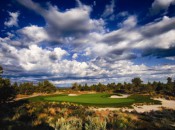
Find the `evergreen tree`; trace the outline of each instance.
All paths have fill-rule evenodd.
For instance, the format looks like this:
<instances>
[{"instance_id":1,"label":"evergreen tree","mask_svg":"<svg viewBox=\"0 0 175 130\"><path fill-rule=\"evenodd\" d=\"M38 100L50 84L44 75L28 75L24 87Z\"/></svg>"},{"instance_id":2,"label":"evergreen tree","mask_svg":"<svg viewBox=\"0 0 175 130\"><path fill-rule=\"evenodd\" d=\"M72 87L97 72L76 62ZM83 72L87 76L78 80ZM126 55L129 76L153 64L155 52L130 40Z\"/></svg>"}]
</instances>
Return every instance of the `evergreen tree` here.
<instances>
[{"instance_id":1,"label":"evergreen tree","mask_svg":"<svg viewBox=\"0 0 175 130\"><path fill-rule=\"evenodd\" d=\"M0 104L7 103L13 100L14 100L15 96L16 98L16 93L15 89L11 86L11 83L9 79L5 79L1 77L2 72L3 74L3 69L0 65Z\"/></svg>"},{"instance_id":2,"label":"evergreen tree","mask_svg":"<svg viewBox=\"0 0 175 130\"><path fill-rule=\"evenodd\" d=\"M132 86L133 84L134 91L139 91L139 90L141 86L143 81L138 77L135 78L131 80L132 82Z\"/></svg>"}]
</instances>

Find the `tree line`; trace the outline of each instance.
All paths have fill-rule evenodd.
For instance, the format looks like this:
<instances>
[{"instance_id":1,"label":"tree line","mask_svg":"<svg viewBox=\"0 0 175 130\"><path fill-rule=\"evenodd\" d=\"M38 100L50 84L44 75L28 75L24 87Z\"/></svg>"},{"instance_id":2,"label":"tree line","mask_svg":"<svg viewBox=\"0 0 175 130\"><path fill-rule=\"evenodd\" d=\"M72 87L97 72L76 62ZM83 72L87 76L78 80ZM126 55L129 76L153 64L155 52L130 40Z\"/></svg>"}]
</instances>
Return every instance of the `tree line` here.
<instances>
[{"instance_id":1,"label":"tree line","mask_svg":"<svg viewBox=\"0 0 175 130\"><path fill-rule=\"evenodd\" d=\"M72 90L81 91L91 91L104 92L111 91L117 93L154 93L170 95L175 95L175 81L173 82L171 77L168 77L167 79L167 83L157 82L155 81L151 83L151 82L144 84L140 77L136 77L131 80L131 83L125 83L127 82L122 83L118 83L112 82L114 83L109 83L106 85L101 83L90 85L85 84L83 85L77 83L73 83L71 88Z\"/></svg>"},{"instance_id":2,"label":"tree line","mask_svg":"<svg viewBox=\"0 0 175 130\"><path fill-rule=\"evenodd\" d=\"M157 82L155 81L151 83L152 82L149 82L146 84L145 85L141 79L142 78L136 77L131 80L131 83L125 83L127 82L121 83L108 83L107 85L100 83L91 85L85 84L84 85L76 83L73 83L71 89L77 91L90 91L105 92L124 93L154 93L170 95L175 96L175 80L174 83L171 77L168 77L167 79L167 83ZM19 83L16 82L12 84L10 80L5 78L2 78L3 69L0 65L0 104L3 103L9 102L13 100L17 94L22 94L29 95L35 93L52 93L56 91L58 89L52 83L47 80L42 81L35 84L33 82L29 82Z\"/></svg>"},{"instance_id":3,"label":"tree line","mask_svg":"<svg viewBox=\"0 0 175 130\"><path fill-rule=\"evenodd\" d=\"M18 82L13 83L12 84L10 80L6 78L2 78L3 70L3 69L0 65L0 104L2 104L7 103L11 101L15 98L17 94L22 94L29 95L35 93L51 93L56 91L57 90L56 86L55 86L50 82L47 80L42 81L37 83L38 84L35 84L31 82L17 83Z\"/></svg>"},{"instance_id":4,"label":"tree line","mask_svg":"<svg viewBox=\"0 0 175 130\"><path fill-rule=\"evenodd\" d=\"M57 90L56 86L55 86L50 82L48 80L44 80L44 81L39 82L36 84L35 84L32 82L25 82L19 84L19 86L17 82L16 81L13 85L12 83L12 87L16 90L17 94L32 95L30 94L37 93L51 93L56 91Z\"/></svg>"}]
</instances>

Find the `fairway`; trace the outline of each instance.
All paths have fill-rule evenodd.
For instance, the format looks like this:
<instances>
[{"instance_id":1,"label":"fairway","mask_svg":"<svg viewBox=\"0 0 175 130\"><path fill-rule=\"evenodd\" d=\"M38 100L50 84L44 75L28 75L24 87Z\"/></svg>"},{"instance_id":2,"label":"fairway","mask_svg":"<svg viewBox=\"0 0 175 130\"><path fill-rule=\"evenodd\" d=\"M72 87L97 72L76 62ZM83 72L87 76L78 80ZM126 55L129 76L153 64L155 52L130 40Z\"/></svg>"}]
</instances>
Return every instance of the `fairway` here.
<instances>
[{"instance_id":1,"label":"fairway","mask_svg":"<svg viewBox=\"0 0 175 130\"><path fill-rule=\"evenodd\" d=\"M93 106L110 107L119 107L130 106L134 103L141 103L145 102L149 103L151 102L157 104L161 103L152 99L151 100L149 96L138 95L134 95L130 96L127 98L108 98L112 95L103 93L98 93L96 94L84 94L76 96L68 96L67 94L48 96L42 96L31 98L30 97L29 101L40 101L63 102L68 102L80 104L85 105Z\"/></svg>"}]
</instances>

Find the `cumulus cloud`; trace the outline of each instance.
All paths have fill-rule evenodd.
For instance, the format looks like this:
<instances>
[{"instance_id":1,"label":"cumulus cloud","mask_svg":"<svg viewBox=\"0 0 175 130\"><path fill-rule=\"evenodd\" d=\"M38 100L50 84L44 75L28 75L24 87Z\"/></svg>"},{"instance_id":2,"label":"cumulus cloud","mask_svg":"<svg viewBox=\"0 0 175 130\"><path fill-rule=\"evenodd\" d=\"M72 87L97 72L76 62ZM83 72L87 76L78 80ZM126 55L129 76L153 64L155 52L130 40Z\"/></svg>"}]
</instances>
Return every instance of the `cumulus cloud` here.
<instances>
[{"instance_id":1,"label":"cumulus cloud","mask_svg":"<svg viewBox=\"0 0 175 130\"><path fill-rule=\"evenodd\" d=\"M46 31L43 27L39 27L35 25L30 25L32 26L28 26L23 28L17 31L19 32L19 33L25 36L28 41L32 41L36 43L39 43L40 42L49 40L49 37Z\"/></svg>"},{"instance_id":2,"label":"cumulus cloud","mask_svg":"<svg viewBox=\"0 0 175 130\"><path fill-rule=\"evenodd\" d=\"M83 5L80 1L77 1L77 2L79 6L75 8L70 9L63 12L59 11L58 7L56 6L49 5L48 9L45 9L38 4L30 0L18 0L21 4L34 11L44 17L45 20L47 24L46 29L48 33L54 39L59 42L63 42L64 38L67 37L77 37L86 35L88 32L95 31L103 31L103 29L104 21L101 19L98 20L90 18L90 14L91 10L92 10L90 6ZM59 39L58 37L64 37L63 39Z\"/></svg>"},{"instance_id":3,"label":"cumulus cloud","mask_svg":"<svg viewBox=\"0 0 175 130\"><path fill-rule=\"evenodd\" d=\"M54 48L54 50L42 49L43 48L36 46L38 45L30 45L29 48L25 48L19 49L19 50L12 46L2 43L1 44L1 53L4 57L8 57L9 63L9 64L13 65L16 59L18 63L24 70L43 70L48 71L46 70L50 68L48 68L50 64L48 63L55 62L60 61L62 57L68 54L65 50L63 50L60 48ZM3 62L6 62L4 61L6 60L2 59ZM54 61L53 60L52 56L53 58L54 56Z\"/></svg>"},{"instance_id":4,"label":"cumulus cloud","mask_svg":"<svg viewBox=\"0 0 175 130\"><path fill-rule=\"evenodd\" d=\"M5 58L0 58L0 63L4 65L9 68L13 68L13 70L7 69L5 73L7 76L10 75L13 77L13 80L16 80L20 78L21 81L36 81L44 79L48 79L52 81L56 84L61 85L69 79L74 79L69 81L70 84L80 79L83 79L79 82L83 83L88 82L98 83L96 82L102 81L105 83L111 81L117 80L121 79L129 82L132 77L139 76L147 80L152 74L156 79L156 75L162 73L162 77L158 77L163 79L165 75L172 74L170 75L174 76L174 65L158 66L150 67L143 64L139 65L134 64L134 63L126 58L127 53L123 53L121 56L117 54L113 57L111 56L107 57L113 60L107 59L106 60L107 56L103 57L98 57L89 61L82 62L74 60L68 60L66 57L69 55L67 51L57 47L52 50L40 47L37 45L30 45L29 48L25 48L17 49L12 46L7 44L1 43L0 52L0 56ZM76 53L73 54L74 58L76 57ZM111 54L115 54L117 52L111 52ZM24 77L25 75L25 79L23 78L21 79L20 77ZM168 73L166 72L168 67ZM161 70L160 72L160 68L162 68Z\"/></svg>"},{"instance_id":5,"label":"cumulus cloud","mask_svg":"<svg viewBox=\"0 0 175 130\"><path fill-rule=\"evenodd\" d=\"M171 4L175 4L175 0L154 0L154 3L153 1L152 6L150 10L151 14L154 15L160 13L162 11L167 11L169 7Z\"/></svg>"},{"instance_id":6,"label":"cumulus cloud","mask_svg":"<svg viewBox=\"0 0 175 130\"><path fill-rule=\"evenodd\" d=\"M25 79L20 77L27 77L26 79L36 81L43 79L48 79L52 81L56 84L64 84L69 78L69 83L75 82L77 80L81 79L81 82L91 81L96 82L102 81L103 82L116 81L120 79L123 81L130 81L130 79L136 76L140 76L144 79L153 78L153 79L157 78L162 79L169 74L174 76L173 71L175 70L174 65L162 65L148 66L144 64L138 65L134 63L133 59L150 56L161 58L172 59L175 55L174 51L175 41L174 32L175 34L175 18L166 16L158 21L154 21L145 25L138 26L138 19L136 15L130 15L126 12L121 13L122 17L127 18L122 22L121 22L119 27L110 31L106 27L106 25L103 19L92 19L91 16L92 8L84 4L77 0L77 7L65 10L66 11L60 11L58 7L50 4L45 8L38 4L30 0L17 0L23 5L39 14L45 19L46 25L43 27L35 25L26 26L13 33L8 33L8 37L0 38L0 64L6 67L5 70L5 75L12 75L13 80L20 79L21 81ZM111 0L111 5L106 6L107 13L106 12L106 17L112 15L115 2ZM107 9L109 7L113 9Z\"/></svg>"},{"instance_id":7,"label":"cumulus cloud","mask_svg":"<svg viewBox=\"0 0 175 130\"><path fill-rule=\"evenodd\" d=\"M146 56L145 53L148 50L152 50L151 53L155 52L154 50L159 50L164 49L171 50L175 43L175 39L173 36L175 29L175 20L174 18L170 18L166 16L163 17L162 20L153 22L142 26L140 27L137 26L137 20L136 16L129 16L126 20L121 23L121 28L116 30L104 33L100 33L96 32L90 33L86 36L85 37L79 38L72 40L72 43L76 43L81 44L81 48L85 50L85 55L93 57L99 57L97 56L104 57L111 61L113 58L113 61L117 60L132 59L142 56ZM138 50L137 54L136 54L132 51L137 50ZM156 52L157 54L156 55L160 54ZM169 54L168 52L167 57Z\"/></svg>"},{"instance_id":8,"label":"cumulus cloud","mask_svg":"<svg viewBox=\"0 0 175 130\"><path fill-rule=\"evenodd\" d=\"M1 44L1 50L0 50L2 57L8 57L8 60L3 59L2 58L0 62L3 64L7 64L12 66L16 63L14 62L18 62L17 64L21 66L23 70L23 72L33 72L33 74L38 73L43 73L52 75L63 76L71 75L86 76L88 65L88 64L84 62L72 61L67 60L64 56L68 55L68 52L60 48L54 48L53 50L43 49L40 47L36 45L30 45L29 48L23 48L19 50L18 50L14 47L10 46L6 44Z\"/></svg>"},{"instance_id":9,"label":"cumulus cloud","mask_svg":"<svg viewBox=\"0 0 175 130\"><path fill-rule=\"evenodd\" d=\"M109 52L112 53L116 54L119 56L124 54L122 53L128 53L128 52L136 49L141 50L142 50L142 52L152 49L166 49L168 50L175 46L175 39L173 36L175 30L174 25L175 27L175 20L174 18L170 18L166 16L163 17L163 19L157 22L153 22L143 26L142 27L128 28L126 27L128 26L132 27L136 25L137 22L133 22L134 21L137 21L135 20L131 20L132 22L126 22L127 21L131 21L129 19L133 19L131 15L129 18L123 22L123 26L124 24L125 26L120 29L112 31L101 36L97 41L99 42L97 46L103 45L105 49L105 52L107 52L109 56ZM133 55L130 57L136 57L131 53L129 53Z\"/></svg>"},{"instance_id":10,"label":"cumulus cloud","mask_svg":"<svg viewBox=\"0 0 175 130\"><path fill-rule=\"evenodd\" d=\"M8 12L10 16L10 17L7 22L6 20L4 23L5 26L10 27L14 26L18 26L18 18L20 14L19 12Z\"/></svg>"}]
</instances>

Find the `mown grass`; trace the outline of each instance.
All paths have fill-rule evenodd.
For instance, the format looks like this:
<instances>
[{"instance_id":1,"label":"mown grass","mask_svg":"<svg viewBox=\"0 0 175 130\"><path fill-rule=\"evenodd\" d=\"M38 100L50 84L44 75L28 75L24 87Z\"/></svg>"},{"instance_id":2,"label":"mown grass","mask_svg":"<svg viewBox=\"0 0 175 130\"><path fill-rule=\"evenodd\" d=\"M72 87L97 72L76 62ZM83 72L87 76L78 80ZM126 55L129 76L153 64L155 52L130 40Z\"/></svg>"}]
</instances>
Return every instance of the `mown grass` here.
<instances>
[{"instance_id":1,"label":"mown grass","mask_svg":"<svg viewBox=\"0 0 175 130\"><path fill-rule=\"evenodd\" d=\"M53 102L69 102L74 103L91 106L108 107L132 107L130 106L134 103L146 103L161 104L160 101L154 100L149 97L151 96L139 95L132 95L127 98L109 98L111 94L102 93L99 93L95 94L84 94L77 96L69 96L65 94L56 95L50 96L40 96L27 99L32 102L42 101Z\"/></svg>"}]
</instances>

